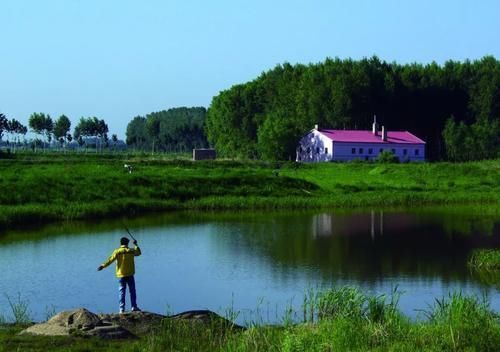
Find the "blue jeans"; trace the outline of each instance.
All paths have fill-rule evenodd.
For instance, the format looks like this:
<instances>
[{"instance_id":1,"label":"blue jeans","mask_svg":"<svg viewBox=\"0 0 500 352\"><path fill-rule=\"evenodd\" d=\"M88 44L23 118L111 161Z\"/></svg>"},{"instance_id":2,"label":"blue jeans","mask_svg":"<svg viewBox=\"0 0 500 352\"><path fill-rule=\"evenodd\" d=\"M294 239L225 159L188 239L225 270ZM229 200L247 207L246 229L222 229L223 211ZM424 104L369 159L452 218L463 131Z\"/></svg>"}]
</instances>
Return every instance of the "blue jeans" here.
<instances>
[{"instance_id":1,"label":"blue jeans","mask_svg":"<svg viewBox=\"0 0 500 352\"><path fill-rule=\"evenodd\" d=\"M135 281L134 276L127 276L129 277L125 277L119 278L119 304L120 310L124 310L125 308L125 302L126 286L128 285L129 289L131 302L131 307L136 309L137 305L136 300L136 296Z\"/></svg>"}]
</instances>

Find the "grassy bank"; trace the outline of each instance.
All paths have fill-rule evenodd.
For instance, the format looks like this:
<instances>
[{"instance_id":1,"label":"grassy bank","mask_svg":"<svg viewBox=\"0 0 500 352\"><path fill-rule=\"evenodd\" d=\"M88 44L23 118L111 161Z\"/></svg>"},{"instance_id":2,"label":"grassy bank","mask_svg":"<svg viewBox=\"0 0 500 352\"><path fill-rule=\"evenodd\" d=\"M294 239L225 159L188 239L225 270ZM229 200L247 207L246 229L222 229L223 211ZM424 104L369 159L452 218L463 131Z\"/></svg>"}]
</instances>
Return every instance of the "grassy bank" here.
<instances>
[{"instance_id":1,"label":"grassy bank","mask_svg":"<svg viewBox=\"0 0 500 352\"><path fill-rule=\"evenodd\" d=\"M471 268L473 275L477 277L482 283L489 285L494 285L500 287L500 249L478 249L473 251L471 256L468 262L468 266Z\"/></svg>"},{"instance_id":2,"label":"grassy bank","mask_svg":"<svg viewBox=\"0 0 500 352\"><path fill-rule=\"evenodd\" d=\"M475 250L472 254L470 259L468 263L470 267L476 270L500 271L500 250L496 249L481 249L479 250Z\"/></svg>"},{"instance_id":3,"label":"grassy bank","mask_svg":"<svg viewBox=\"0 0 500 352\"><path fill-rule=\"evenodd\" d=\"M489 308L488 304L475 298L456 293L437 301L414 322L399 312L397 292L390 297L380 296L367 296L355 288L343 287L308 296L304 301L303 322L297 323L285 317L281 325L267 326L250 324L247 330L229 330L216 323L204 324L166 320L156 331L132 341L105 341L92 338L17 336L22 326L12 325L0 327L0 351L26 350L35 351L168 351L356 351L385 351L389 350L416 351L495 351L500 344L500 317Z\"/></svg>"},{"instance_id":4,"label":"grassy bank","mask_svg":"<svg viewBox=\"0 0 500 352\"><path fill-rule=\"evenodd\" d=\"M81 155L69 154L29 155L18 154L9 159L0 159L0 225L5 226L29 222L33 223L60 220L106 217L119 214L127 215L150 211L158 211L178 209L245 209L398 206L411 206L437 204L490 204L497 208L500 203L500 161L490 161L470 163L398 164L335 163L309 164L220 161L195 163L187 160L169 160L165 157L155 157L122 155ZM124 166L125 162L133 166L132 173L128 173Z\"/></svg>"}]
</instances>

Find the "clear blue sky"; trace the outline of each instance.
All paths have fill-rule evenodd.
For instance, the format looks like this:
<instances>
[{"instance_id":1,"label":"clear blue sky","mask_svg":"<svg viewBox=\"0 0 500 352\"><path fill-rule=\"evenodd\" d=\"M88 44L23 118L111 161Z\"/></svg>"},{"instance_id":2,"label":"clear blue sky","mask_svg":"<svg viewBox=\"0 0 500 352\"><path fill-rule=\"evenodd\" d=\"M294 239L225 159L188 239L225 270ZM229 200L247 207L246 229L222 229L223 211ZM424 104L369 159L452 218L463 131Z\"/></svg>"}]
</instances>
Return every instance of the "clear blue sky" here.
<instances>
[{"instance_id":1,"label":"clear blue sky","mask_svg":"<svg viewBox=\"0 0 500 352\"><path fill-rule=\"evenodd\" d=\"M377 55L382 59L401 63L477 59L489 54L500 58L500 1L494 0L371 0L328 1L260 0L182 0L0 0L0 112L26 123L31 112L45 112L56 118L63 113L69 116L74 126L81 116L96 116L108 122L111 132L124 138L126 125L134 116L178 106L208 106L213 96L232 85L250 80L279 63L306 63L323 61L326 57L359 58Z\"/></svg>"}]
</instances>

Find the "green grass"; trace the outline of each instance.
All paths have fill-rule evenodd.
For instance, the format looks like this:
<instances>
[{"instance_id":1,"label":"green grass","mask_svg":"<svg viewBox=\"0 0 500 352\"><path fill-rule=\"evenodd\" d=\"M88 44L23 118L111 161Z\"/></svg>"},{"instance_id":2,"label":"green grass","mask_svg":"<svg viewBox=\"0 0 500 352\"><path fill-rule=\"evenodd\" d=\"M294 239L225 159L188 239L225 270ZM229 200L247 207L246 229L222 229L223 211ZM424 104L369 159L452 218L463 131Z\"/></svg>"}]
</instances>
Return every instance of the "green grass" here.
<instances>
[{"instance_id":1,"label":"green grass","mask_svg":"<svg viewBox=\"0 0 500 352\"><path fill-rule=\"evenodd\" d=\"M0 351L118 351L131 352L150 351L340 351L496 351L500 343L500 317L492 311L487 303L474 297L455 293L436 301L425 313L424 317L414 320L409 319L398 310L398 293L396 289L390 296L370 296L352 287L343 287L308 295L304 301L304 321L299 323L287 320L281 325L252 325L246 330L229 329L218 321L206 325L196 323L165 320L159 329L134 341L105 341L92 338L20 336L16 334L25 326L11 325L0 326Z\"/></svg>"},{"instance_id":2,"label":"green grass","mask_svg":"<svg viewBox=\"0 0 500 352\"><path fill-rule=\"evenodd\" d=\"M97 218L179 209L263 209L382 206L386 207L443 204L488 204L497 208L500 203L500 160L469 163L378 164L362 163L332 163L310 164L223 161L192 162L185 159L176 159L163 155L153 157L141 154L66 154L42 153L38 154L16 154L10 159L0 159L0 227L25 223L41 223L59 220ZM134 166L134 171L129 175L123 166L125 162Z\"/></svg>"},{"instance_id":3,"label":"green grass","mask_svg":"<svg viewBox=\"0 0 500 352\"><path fill-rule=\"evenodd\" d=\"M481 270L500 271L500 249L480 249L473 252L468 262L469 266L475 269Z\"/></svg>"},{"instance_id":4,"label":"green grass","mask_svg":"<svg viewBox=\"0 0 500 352\"><path fill-rule=\"evenodd\" d=\"M468 265L471 270L473 275L483 284L496 286L500 288L500 249L478 249L473 251L468 261Z\"/></svg>"}]
</instances>

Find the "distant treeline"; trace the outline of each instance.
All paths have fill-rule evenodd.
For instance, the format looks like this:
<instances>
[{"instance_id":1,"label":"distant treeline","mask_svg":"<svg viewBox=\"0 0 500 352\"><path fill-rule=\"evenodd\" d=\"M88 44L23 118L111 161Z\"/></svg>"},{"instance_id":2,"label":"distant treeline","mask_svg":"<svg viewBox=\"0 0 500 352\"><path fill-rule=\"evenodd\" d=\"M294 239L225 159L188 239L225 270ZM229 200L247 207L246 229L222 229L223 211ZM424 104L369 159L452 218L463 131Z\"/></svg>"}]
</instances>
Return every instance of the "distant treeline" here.
<instances>
[{"instance_id":1,"label":"distant treeline","mask_svg":"<svg viewBox=\"0 0 500 352\"><path fill-rule=\"evenodd\" d=\"M59 147L64 149L74 141L81 147L91 147L102 150L111 147L115 148L118 142L117 134L113 134L111 138L112 142L111 144L108 137L109 129L107 123L102 119L95 117L81 117L72 134L70 133L71 125L70 119L64 114L57 119L53 120L50 115L40 112L30 114L28 124L30 131L37 135L37 138L32 139L28 142L25 137L29 128L13 118L9 120L6 115L0 112L0 146L4 144L3 137L7 137L5 143L9 149L25 148L30 147L34 150L39 147L46 148Z\"/></svg>"},{"instance_id":2,"label":"distant treeline","mask_svg":"<svg viewBox=\"0 0 500 352\"><path fill-rule=\"evenodd\" d=\"M206 116L206 109L203 107L180 107L148 114L144 117L138 116L132 119L127 126L126 135L126 140L128 145L139 149L146 149L162 151L189 151L194 148L200 148L209 146L204 131L204 124Z\"/></svg>"},{"instance_id":3,"label":"distant treeline","mask_svg":"<svg viewBox=\"0 0 500 352\"><path fill-rule=\"evenodd\" d=\"M442 65L434 63L425 65L388 63L374 57L357 61L351 60L327 59L322 63L306 65L293 65L286 63L260 75L257 79L247 83L236 85L214 97L207 112L206 131L209 140L216 148L219 154L228 156L273 159L294 159L297 141L316 124L323 128L352 129L371 129L372 117L377 114L377 121L390 130L408 130L426 141L428 158L435 159L470 160L499 157L500 115L500 62L492 57L485 57L481 60L460 62L449 61Z\"/></svg>"}]
</instances>

